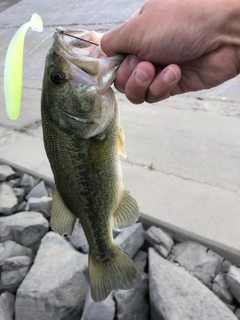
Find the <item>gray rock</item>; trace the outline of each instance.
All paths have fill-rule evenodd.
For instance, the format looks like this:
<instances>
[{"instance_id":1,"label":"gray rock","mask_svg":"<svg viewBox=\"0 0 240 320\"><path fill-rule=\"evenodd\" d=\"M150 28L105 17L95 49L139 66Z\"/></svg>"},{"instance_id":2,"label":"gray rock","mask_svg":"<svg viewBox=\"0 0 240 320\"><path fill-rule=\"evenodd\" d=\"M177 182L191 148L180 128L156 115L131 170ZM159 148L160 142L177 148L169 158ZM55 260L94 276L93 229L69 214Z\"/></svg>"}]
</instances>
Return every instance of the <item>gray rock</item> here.
<instances>
[{"instance_id":1,"label":"gray rock","mask_svg":"<svg viewBox=\"0 0 240 320\"><path fill-rule=\"evenodd\" d=\"M21 187L25 189L26 194L29 193L32 188L38 183L40 179L37 179L32 176L33 175L24 174L22 177L20 184Z\"/></svg>"},{"instance_id":2,"label":"gray rock","mask_svg":"<svg viewBox=\"0 0 240 320\"><path fill-rule=\"evenodd\" d=\"M50 220L50 218L51 212L46 210L42 208L43 209L39 209L38 212L39 212L43 215L45 219Z\"/></svg>"},{"instance_id":3,"label":"gray rock","mask_svg":"<svg viewBox=\"0 0 240 320\"><path fill-rule=\"evenodd\" d=\"M83 314L81 320L114 320L115 314L115 301L114 303L112 292L104 301L100 302L94 302L91 297L90 290L88 290L86 297Z\"/></svg>"},{"instance_id":4,"label":"gray rock","mask_svg":"<svg viewBox=\"0 0 240 320\"><path fill-rule=\"evenodd\" d=\"M43 215L37 212L21 212L10 216L4 217L0 217L0 242L11 240L15 241L20 244L24 246L29 247L36 251L40 243L41 238L45 235L49 228L49 224L47 220L43 216Z\"/></svg>"},{"instance_id":5,"label":"gray rock","mask_svg":"<svg viewBox=\"0 0 240 320\"><path fill-rule=\"evenodd\" d=\"M11 215L15 210L17 208L18 202L17 198L12 189L8 184L3 183L1 184L0 185L0 215Z\"/></svg>"},{"instance_id":6,"label":"gray rock","mask_svg":"<svg viewBox=\"0 0 240 320\"><path fill-rule=\"evenodd\" d=\"M45 197L37 198L29 198L27 204L26 208L27 212L29 210L39 212L44 211L49 212L49 217L52 205L52 199L51 197L43 196Z\"/></svg>"},{"instance_id":7,"label":"gray rock","mask_svg":"<svg viewBox=\"0 0 240 320\"><path fill-rule=\"evenodd\" d=\"M229 291L227 284L227 275L225 274L219 274L215 277L213 285L212 290L222 301L228 304L231 304L233 301L233 297Z\"/></svg>"},{"instance_id":8,"label":"gray rock","mask_svg":"<svg viewBox=\"0 0 240 320\"><path fill-rule=\"evenodd\" d=\"M232 265L229 269L227 276L227 282L229 289L232 294L240 304L240 268L236 268L238 267Z\"/></svg>"},{"instance_id":9,"label":"gray rock","mask_svg":"<svg viewBox=\"0 0 240 320\"><path fill-rule=\"evenodd\" d=\"M75 223L73 231L71 235L68 234L64 234L64 236L75 248L81 252L86 253L90 252L89 251L89 246L84 232L81 224L80 223L78 218Z\"/></svg>"},{"instance_id":10,"label":"gray rock","mask_svg":"<svg viewBox=\"0 0 240 320\"><path fill-rule=\"evenodd\" d=\"M141 282L134 288L127 290L117 290L114 295L116 303L116 313L115 320L144 320L148 319L149 312L148 293L148 275L143 273Z\"/></svg>"},{"instance_id":11,"label":"gray rock","mask_svg":"<svg viewBox=\"0 0 240 320\"><path fill-rule=\"evenodd\" d=\"M33 186L33 189L27 194L26 198L27 200L31 198L35 198L48 197L48 192L45 186L45 185L44 181L39 182L34 188Z\"/></svg>"},{"instance_id":12,"label":"gray rock","mask_svg":"<svg viewBox=\"0 0 240 320\"><path fill-rule=\"evenodd\" d=\"M6 292L0 295L0 319L3 320L12 320L13 318L14 312L15 298L13 294Z\"/></svg>"},{"instance_id":13,"label":"gray rock","mask_svg":"<svg viewBox=\"0 0 240 320\"><path fill-rule=\"evenodd\" d=\"M147 256L148 256L147 252L140 250L139 249L133 257L133 260L135 264L139 270L140 272L144 273L146 268L147 262Z\"/></svg>"},{"instance_id":14,"label":"gray rock","mask_svg":"<svg viewBox=\"0 0 240 320\"><path fill-rule=\"evenodd\" d=\"M145 232L142 226L142 223L136 223L131 226L126 228L120 233L116 236L115 240L118 245L132 258L139 248L143 245L145 238L144 236Z\"/></svg>"},{"instance_id":15,"label":"gray rock","mask_svg":"<svg viewBox=\"0 0 240 320\"><path fill-rule=\"evenodd\" d=\"M239 319L240 320L240 308L238 308L235 312L235 314L238 320Z\"/></svg>"},{"instance_id":16,"label":"gray rock","mask_svg":"<svg viewBox=\"0 0 240 320\"><path fill-rule=\"evenodd\" d=\"M218 274L221 269L221 263L220 259L216 256L208 255L207 248L197 243L191 242L183 242L175 245L172 251L171 258L178 263L186 268L190 271L199 279L206 285L210 288L212 287L212 283L214 278Z\"/></svg>"},{"instance_id":17,"label":"gray rock","mask_svg":"<svg viewBox=\"0 0 240 320\"><path fill-rule=\"evenodd\" d=\"M223 263L224 259L221 255L209 249L208 248L207 253L209 256L217 258L220 262L221 260L221 265Z\"/></svg>"},{"instance_id":18,"label":"gray rock","mask_svg":"<svg viewBox=\"0 0 240 320\"><path fill-rule=\"evenodd\" d=\"M8 165L3 165L5 164L1 165L0 166L0 182L2 181L6 181L18 177L18 174Z\"/></svg>"},{"instance_id":19,"label":"gray rock","mask_svg":"<svg viewBox=\"0 0 240 320\"><path fill-rule=\"evenodd\" d=\"M232 265L230 261L226 260L223 260L222 265L222 270L225 274L226 273L228 272L231 265Z\"/></svg>"},{"instance_id":20,"label":"gray rock","mask_svg":"<svg viewBox=\"0 0 240 320\"><path fill-rule=\"evenodd\" d=\"M25 201L23 201L19 203L15 211L17 213L24 211L26 211L27 202Z\"/></svg>"},{"instance_id":21,"label":"gray rock","mask_svg":"<svg viewBox=\"0 0 240 320\"><path fill-rule=\"evenodd\" d=\"M18 202L21 202L23 199L25 194L25 190L22 188L12 188L12 189L18 200Z\"/></svg>"},{"instance_id":22,"label":"gray rock","mask_svg":"<svg viewBox=\"0 0 240 320\"><path fill-rule=\"evenodd\" d=\"M158 228L154 226L152 226L146 231L145 236L147 240L151 245L157 249L162 256L167 257L174 243L172 238L160 228Z\"/></svg>"},{"instance_id":23,"label":"gray rock","mask_svg":"<svg viewBox=\"0 0 240 320\"><path fill-rule=\"evenodd\" d=\"M5 260L5 261L2 268L1 279L1 286L4 291L9 291L7 292L15 293L23 280L25 277L31 265L32 261L29 257L23 256L19 256L17 257L11 257Z\"/></svg>"},{"instance_id":24,"label":"gray rock","mask_svg":"<svg viewBox=\"0 0 240 320\"><path fill-rule=\"evenodd\" d=\"M43 319L54 320L79 320L82 312L86 293L89 287L87 276L87 256L78 252L63 238L52 232L48 232L42 240L33 265L17 291L15 308L16 308L15 320Z\"/></svg>"},{"instance_id":25,"label":"gray rock","mask_svg":"<svg viewBox=\"0 0 240 320\"><path fill-rule=\"evenodd\" d=\"M236 306L235 305L231 305L226 303L225 304L234 314L236 310Z\"/></svg>"},{"instance_id":26,"label":"gray rock","mask_svg":"<svg viewBox=\"0 0 240 320\"><path fill-rule=\"evenodd\" d=\"M197 279L189 274L188 272L161 257L153 248L149 248L149 286L151 315L151 320L157 320L161 319L166 320L177 320L181 319L188 320L236 320L235 315L226 307L224 303Z\"/></svg>"},{"instance_id":27,"label":"gray rock","mask_svg":"<svg viewBox=\"0 0 240 320\"><path fill-rule=\"evenodd\" d=\"M4 182L13 188L17 188L20 187L21 178L19 176L19 178L8 180L10 181L6 181Z\"/></svg>"},{"instance_id":28,"label":"gray rock","mask_svg":"<svg viewBox=\"0 0 240 320\"><path fill-rule=\"evenodd\" d=\"M53 198L53 188L52 188L47 185L46 184L47 193L48 191L48 196Z\"/></svg>"},{"instance_id":29,"label":"gray rock","mask_svg":"<svg viewBox=\"0 0 240 320\"><path fill-rule=\"evenodd\" d=\"M162 256L165 258L167 258L169 254L170 251L165 248L161 245L154 245L154 247L161 255Z\"/></svg>"},{"instance_id":30,"label":"gray rock","mask_svg":"<svg viewBox=\"0 0 240 320\"><path fill-rule=\"evenodd\" d=\"M39 212L42 213L42 214L44 217L45 218L48 220L50 220L50 211L48 211L44 209L40 209Z\"/></svg>"},{"instance_id":31,"label":"gray rock","mask_svg":"<svg viewBox=\"0 0 240 320\"><path fill-rule=\"evenodd\" d=\"M32 250L32 249L22 246L13 241L10 240L3 243L0 243L0 267L4 264L5 260L11 257L25 256L29 257L32 260L34 258L34 254Z\"/></svg>"}]
</instances>

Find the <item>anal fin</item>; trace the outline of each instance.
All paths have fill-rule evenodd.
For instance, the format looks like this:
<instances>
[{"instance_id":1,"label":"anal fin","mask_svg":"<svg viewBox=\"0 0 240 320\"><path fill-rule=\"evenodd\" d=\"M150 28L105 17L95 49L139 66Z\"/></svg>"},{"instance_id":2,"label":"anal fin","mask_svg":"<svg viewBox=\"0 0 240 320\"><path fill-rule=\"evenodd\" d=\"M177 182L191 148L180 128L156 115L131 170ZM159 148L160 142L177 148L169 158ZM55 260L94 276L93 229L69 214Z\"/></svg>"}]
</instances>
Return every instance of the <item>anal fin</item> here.
<instances>
[{"instance_id":1,"label":"anal fin","mask_svg":"<svg viewBox=\"0 0 240 320\"><path fill-rule=\"evenodd\" d=\"M130 193L130 192L125 189L124 189L122 198L120 203L116 211L114 212L113 217L113 225L116 229L120 230L127 227L131 225L137 221L139 216L139 210L138 205L135 199L133 199Z\"/></svg>"},{"instance_id":2,"label":"anal fin","mask_svg":"<svg viewBox=\"0 0 240 320\"><path fill-rule=\"evenodd\" d=\"M71 211L67 208L62 199L56 187L55 187L53 195L52 209L51 211L50 224L53 231L61 235L65 233L71 234L73 230L77 217L74 216Z\"/></svg>"}]
</instances>

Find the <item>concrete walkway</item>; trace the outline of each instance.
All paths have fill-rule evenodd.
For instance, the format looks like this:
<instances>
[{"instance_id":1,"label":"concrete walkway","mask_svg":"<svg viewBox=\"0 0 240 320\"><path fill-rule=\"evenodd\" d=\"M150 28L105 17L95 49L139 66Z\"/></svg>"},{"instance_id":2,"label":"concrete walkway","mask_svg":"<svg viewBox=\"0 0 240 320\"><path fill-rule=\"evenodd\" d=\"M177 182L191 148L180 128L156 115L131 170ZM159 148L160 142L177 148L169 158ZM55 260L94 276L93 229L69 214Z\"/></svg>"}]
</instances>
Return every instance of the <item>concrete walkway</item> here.
<instances>
[{"instance_id":1,"label":"concrete walkway","mask_svg":"<svg viewBox=\"0 0 240 320\"><path fill-rule=\"evenodd\" d=\"M136 198L142 212L162 221L196 234L229 249L236 254L240 254L240 107L240 80L237 78L215 89L171 98L166 101L152 105L144 104L137 106L133 105L122 95L117 93L121 109L121 123L125 133L128 158L122 161L124 182L126 186ZM45 27L43 34L37 34L29 31L26 37L24 69L24 82L21 111L18 121L10 121L6 115L3 92L3 81L0 77L0 157L49 177L53 177L45 154L42 137L40 109L41 82L45 57L52 42L52 29L60 25L71 28L92 29L103 32L123 22L140 6L143 1L116 1L104 0L72 1L68 0L38 1L22 0L0 13L0 76L2 76L6 50L10 40L20 25L29 20L32 13L37 12L42 16Z\"/></svg>"}]
</instances>

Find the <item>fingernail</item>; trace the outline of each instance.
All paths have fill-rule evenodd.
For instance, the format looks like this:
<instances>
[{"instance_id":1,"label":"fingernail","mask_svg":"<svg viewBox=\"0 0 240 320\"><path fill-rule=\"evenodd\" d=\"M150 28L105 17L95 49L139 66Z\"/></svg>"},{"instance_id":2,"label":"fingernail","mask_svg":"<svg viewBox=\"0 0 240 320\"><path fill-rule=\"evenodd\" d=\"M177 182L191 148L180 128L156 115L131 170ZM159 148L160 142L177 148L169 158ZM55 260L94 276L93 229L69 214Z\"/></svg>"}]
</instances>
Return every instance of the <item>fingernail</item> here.
<instances>
[{"instance_id":1,"label":"fingernail","mask_svg":"<svg viewBox=\"0 0 240 320\"><path fill-rule=\"evenodd\" d=\"M148 74L139 69L136 69L134 73L134 75L136 82L137 82L142 85L142 84L146 83L149 79L149 78Z\"/></svg>"},{"instance_id":2,"label":"fingernail","mask_svg":"<svg viewBox=\"0 0 240 320\"><path fill-rule=\"evenodd\" d=\"M169 68L163 73L163 78L164 82L167 82L165 83L170 84L176 81L177 80L177 76L174 70L175 69Z\"/></svg>"},{"instance_id":3,"label":"fingernail","mask_svg":"<svg viewBox=\"0 0 240 320\"><path fill-rule=\"evenodd\" d=\"M133 55L129 55L128 59L128 63L131 68L134 69L138 64L138 63L142 61L142 60L137 57Z\"/></svg>"}]
</instances>

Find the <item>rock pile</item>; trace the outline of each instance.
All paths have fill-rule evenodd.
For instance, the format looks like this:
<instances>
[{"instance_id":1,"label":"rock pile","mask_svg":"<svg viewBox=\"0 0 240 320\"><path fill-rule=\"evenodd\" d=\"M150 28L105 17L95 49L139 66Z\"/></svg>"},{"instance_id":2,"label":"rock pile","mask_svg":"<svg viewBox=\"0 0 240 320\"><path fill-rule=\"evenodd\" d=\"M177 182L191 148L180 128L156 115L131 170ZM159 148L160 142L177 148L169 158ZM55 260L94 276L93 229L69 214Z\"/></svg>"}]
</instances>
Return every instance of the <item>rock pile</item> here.
<instances>
[{"instance_id":1,"label":"rock pile","mask_svg":"<svg viewBox=\"0 0 240 320\"><path fill-rule=\"evenodd\" d=\"M40 179L27 174L20 175L7 165L0 165L0 320L114 320L174 320L191 320L232 320L240 319L240 268L202 245L192 242L178 242L161 229L154 226L145 231L141 223L137 223L119 233L115 233L115 240L135 262L142 274L142 279L136 287L128 290L117 290L111 293L105 301L96 304L92 299L89 290L88 267L88 245L81 226L77 221L72 235L61 237L50 230L49 221L53 190Z\"/></svg>"}]
</instances>

